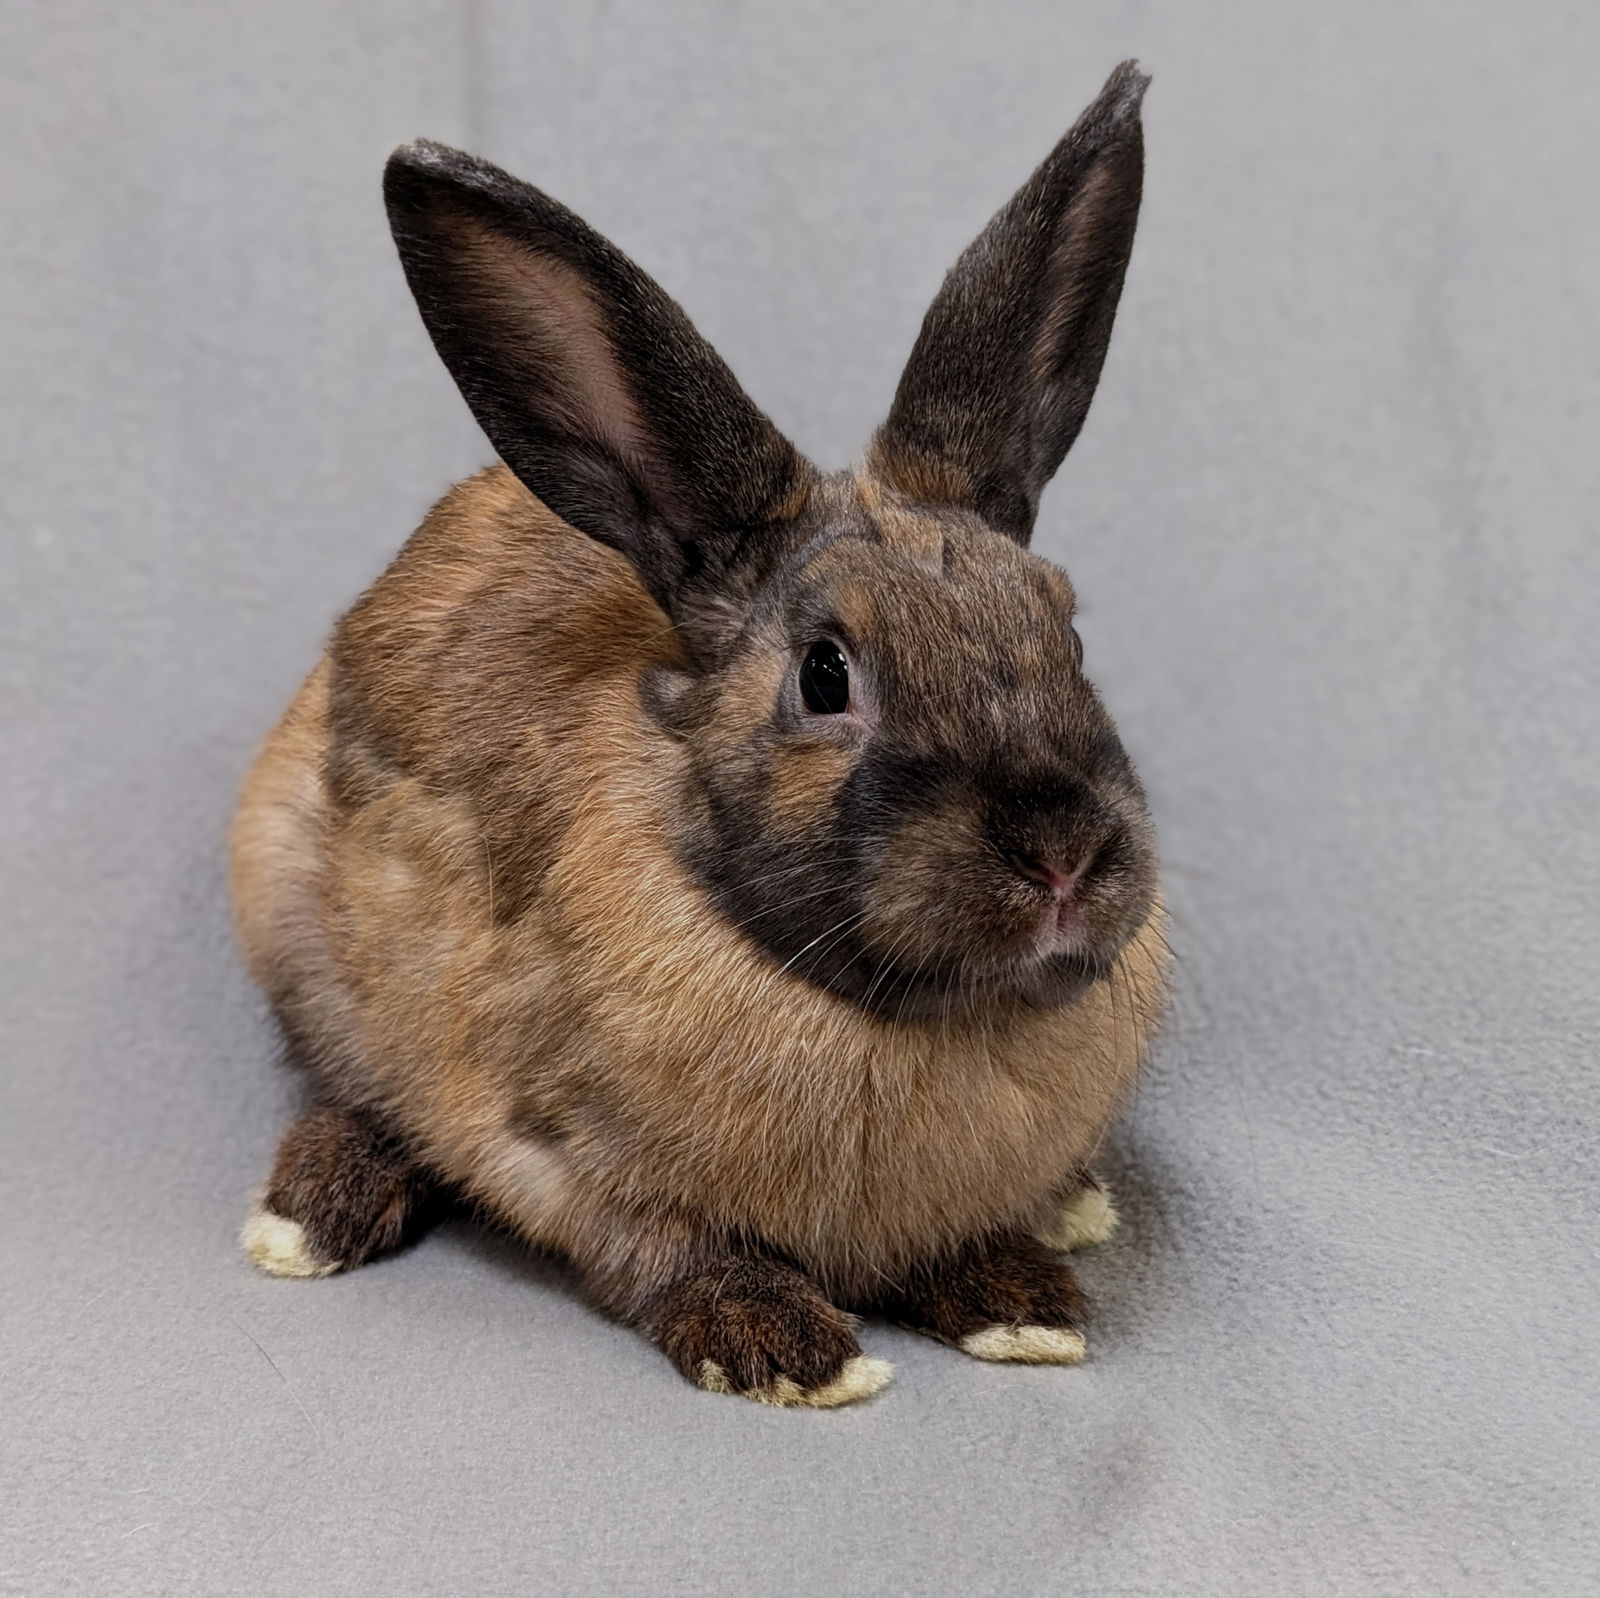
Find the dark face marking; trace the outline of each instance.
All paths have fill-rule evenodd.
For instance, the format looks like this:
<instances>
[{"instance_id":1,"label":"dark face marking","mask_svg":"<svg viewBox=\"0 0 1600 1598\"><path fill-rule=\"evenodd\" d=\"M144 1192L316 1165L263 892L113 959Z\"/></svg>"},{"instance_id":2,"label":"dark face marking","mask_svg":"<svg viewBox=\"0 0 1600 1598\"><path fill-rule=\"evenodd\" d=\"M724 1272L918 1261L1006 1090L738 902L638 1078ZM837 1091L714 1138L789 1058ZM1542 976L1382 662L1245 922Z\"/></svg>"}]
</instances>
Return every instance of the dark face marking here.
<instances>
[{"instance_id":1,"label":"dark face marking","mask_svg":"<svg viewBox=\"0 0 1600 1598\"><path fill-rule=\"evenodd\" d=\"M687 734L697 804L681 848L719 905L775 961L797 976L874 1010L900 1016L939 1014L1006 999L1037 1006L1065 1003L1107 972L1150 911L1156 875L1144 794L1107 714L1082 671L1071 589L1062 573L961 511L886 507L881 489L836 478L817 492L788 562L773 575L719 665L695 690L698 724ZM835 645L849 665L849 710L820 713L807 702L807 663L820 643Z\"/></svg>"}]
</instances>

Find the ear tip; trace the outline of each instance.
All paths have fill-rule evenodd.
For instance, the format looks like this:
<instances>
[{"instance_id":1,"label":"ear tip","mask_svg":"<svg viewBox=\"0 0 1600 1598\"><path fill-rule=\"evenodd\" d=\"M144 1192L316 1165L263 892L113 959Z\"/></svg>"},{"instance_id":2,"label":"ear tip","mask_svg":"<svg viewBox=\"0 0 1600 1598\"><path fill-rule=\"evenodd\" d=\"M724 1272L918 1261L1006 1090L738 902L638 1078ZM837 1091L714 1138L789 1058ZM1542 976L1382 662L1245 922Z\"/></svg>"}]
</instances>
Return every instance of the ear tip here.
<instances>
[{"instance_id":1,"label":"ear tip","mask_svg":"<svg viewBox=\"0 0 1600 1598\"><path fill-rule=\"evenodd\" d=\"M461 151L436 141L424 138L417 138L400 145L390 153L385 166L386 175L416 174L422 176L442 176L454 174L473 164L473 158Z\"/></svg>"},{"instance_id":2,"label":"ear tip","mask_svg":"<svg viewBox=\"0 0 1600 1598\"><path fill-rule=\"evenodd\" d=\"M509 176L485 160L432 139L417 138L394 149L384 167L384 190L391 203L403 203L408 199L420 204L444 191L460 196L470 193L494 194L517 186Z\"/></svg>"},{"instance_id":3,"label":"ear tip","mask_svg":"<svg viewBox=\"0 0 1600 1598\"><path fill-rule=\"evenodd\" d=\"M1135 58L1129 58L1120 63L1109 76L1103 89L1101 98L1112 113L1119 117L1137 114L1151 81L1151 75L1143 69L1141 62Z\"/></svg>"},{"instance_id":4,"label":"ear tip","mask_svg":"<svg viewBox=\"0 0 1600 1598\"><path fill-rule=\"evenodd\" d=\"M385 164L382 183L384 199L392 220L432 216L441 204L472 208L504 203L513 192L520 195L525 188L489 162L435 140L419 138L395 148Z\"/></svg>"}]
</instances>

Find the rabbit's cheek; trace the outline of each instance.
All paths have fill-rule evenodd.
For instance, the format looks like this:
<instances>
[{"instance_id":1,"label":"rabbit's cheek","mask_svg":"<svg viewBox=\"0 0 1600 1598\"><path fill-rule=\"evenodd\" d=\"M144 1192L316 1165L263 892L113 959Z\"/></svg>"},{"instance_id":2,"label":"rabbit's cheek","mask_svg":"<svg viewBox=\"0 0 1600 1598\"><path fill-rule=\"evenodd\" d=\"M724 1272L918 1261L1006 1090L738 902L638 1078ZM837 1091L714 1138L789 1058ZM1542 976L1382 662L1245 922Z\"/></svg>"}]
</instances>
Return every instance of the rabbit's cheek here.
<instances>
[{"instance_id":1,"label":"rabbit's cheek","mask_svg":"<svg viewBox=\"0 0 1600 1598\"><path fill-rule=\"evenodd\" d=\"M766 811L776 830L788 836L809 831L827 821L840 789L854 768L856 756L852 748L832 741L785 742L776 750L768 770L765 797Z\"/></svg>"},{"instance_id":2,"label":"rabbit's cheek","mask_svg":"<svg viewBox=\"0 0 1600 1598\"><path fill-rule=\"evenodd\" d=\"M765 734L770 731L774 705L787 664L787 651L780 643L751 650L724 672L716 687L714 711L698 738L701 756L709 764L724 768L750 763Z\"/></svg>"},{"instance_id":3,"label":"rabbit's cheek","mask_svg":"<svg viewBox=\"0 0 1600 1598\"><path fill-rule=\"evenodd\" d=\"M904 967L949 965L984 956L1012 941L1018 932L1018 905L996 897L982 856L981 821L975 804L954 798L930 812L913 817L892 832L881 849L866 894L865 942L885 952L894 951L895 963Z\"/></svg>"}]
</instances>

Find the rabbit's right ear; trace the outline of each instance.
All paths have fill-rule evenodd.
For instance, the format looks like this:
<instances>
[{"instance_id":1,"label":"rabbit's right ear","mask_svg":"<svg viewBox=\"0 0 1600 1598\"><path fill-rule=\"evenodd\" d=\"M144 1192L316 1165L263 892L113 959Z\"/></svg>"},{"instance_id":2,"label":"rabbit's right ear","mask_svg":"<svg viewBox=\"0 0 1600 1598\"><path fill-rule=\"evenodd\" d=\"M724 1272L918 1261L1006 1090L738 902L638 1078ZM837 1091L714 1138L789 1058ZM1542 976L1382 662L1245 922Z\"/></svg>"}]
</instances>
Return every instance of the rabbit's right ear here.
<instances>
[{"instance_id":1,"label":"rabbit's right ear","mask_svg":"<svg viewBox=\"0 0 1600 1598\"><path fill-rule=\"evenodd\" d=\"M1101 371L1132 245L1141 195L1143 156L1140 107L1149 79L1130 61L1116 68L1096 99L1031 178L956 262L927 314L885 423L875 439L867 462L878 474L914 499L963 504L1024 544L1030 536L1040 494L1083 425Z\"/></svg>"},{"instance_id":2,"label":"rabbit's right ear","mask_svg":"<svg viewBox=\"0 0 1600 1598\"><path fill-rule=\"evenodd\" d=\"M406 276L439 354L501 458L532 492L567 522L628 556L649 591L675 619L693 595L726 586L736 567L760 563L766 530L797 513L814 472L748 397L684 313L648 276L565 207L485 161L420 140L393 153L385 171L385 203Z\"/></svg>"}]
</instances>

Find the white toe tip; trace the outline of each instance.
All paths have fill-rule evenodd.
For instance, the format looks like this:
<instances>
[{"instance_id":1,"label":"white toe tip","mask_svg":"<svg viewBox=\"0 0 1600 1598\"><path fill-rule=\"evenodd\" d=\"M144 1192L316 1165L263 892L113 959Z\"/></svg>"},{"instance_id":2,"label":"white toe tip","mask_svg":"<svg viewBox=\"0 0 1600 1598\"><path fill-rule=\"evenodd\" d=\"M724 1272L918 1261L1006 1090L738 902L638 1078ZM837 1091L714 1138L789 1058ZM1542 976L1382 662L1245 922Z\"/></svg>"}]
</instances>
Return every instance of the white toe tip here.
<instances>
[{"instance_id":1,"label":"white toe tip","mask_svg":"<svg viewBox=\"0 0 1600 1598\"><path fill-rule=\"evenodd\" d=\"M708 1392L727 1394L735 1391L725 1369L715 1362L708 1359L701 1363L696 1380L699 1387Z\"/></svg>"},{"instance_id":2,"label":"white toe tip","mask_svg":"<svg viewBox=\"0 0 1600 1598\"><path fill-rule=\"evenodd\" d=\"M868 1398L883 1390L892 1381L893 1369L891 1362L878 1357L858 1355L848 1361L834 1380L818 1388L803 1389L785 1377L773 1384L773 1394L764 1401L820 1408L834 1407ZM780 1397L777 1389L786 1389Z\"/></svg>"},{"instance_id":3,"label":"white toe tip","mask_svg":"<svg viewBox=\"0 0 1600 1598\"><path fill-rule=\"evenodd\" d=\"M1101 1185L1085 1187L1064 1204L1055 1218L1037 1234L1048 1247L1065 1252L1102 1243L1110 1237L1119 1224L1119 1217L1110 1192Z\"/></svg>"},{"instance_id":4,"label":"white toe tip","mask_svg":"<svg viewBox=\"0 0 1600 1598\"><path fill-rule=\"evenodd\" d=\"M754 1389L743 1395L761 1403L785 1407L832 1408L871 1397L885 1388L892 1379L893 1368L890 1362L881 1358L859 1355L849 1360L832 1381L820 1387L806 1389L787 1376L781 1376L767 1386ZM699 1368L698 1385L707 1392L729 1393L736 1391L725 1370L713 1361L707 1360Z\"/></svg>"},{"instance_id":5,"label":"white toe tip","mask_svg":"<svg viewBox=\"0 0 1600 1598\"><path fill-rule=\"evenodd\" d=\"M275 1276L307 1278L327 1276L337 1269L337 1263L321 1262L311 1251L304 1229L299 1223L279 1215L262 1206L255 1209L247 1220L241 1234L241 1243L247 1255L262 1270Z\"/></svg>"},{"instance_id":6,"label":"white toe tip","mask_svg":"<svg viewBox=\"0 0 1600 1598\"><path fill-rule=\"evenodd\" d=\"M1068 1365L1080 1363L1086 1352L1086 1343L1082 1334L1074 1330L1033 1325L1008 1326L994 1325L963 1338L959 1345L962 1350L975 1357L989 1361Z\"/></svg>"}]
</instances>

